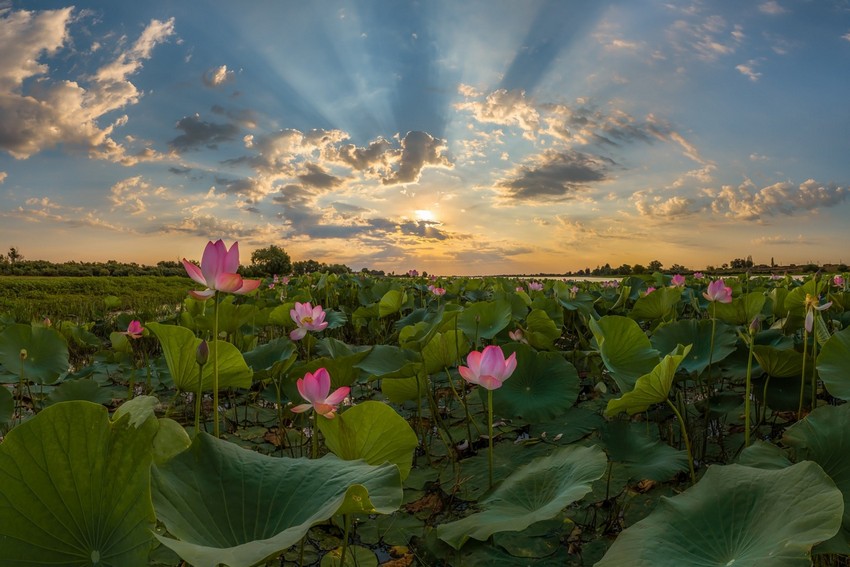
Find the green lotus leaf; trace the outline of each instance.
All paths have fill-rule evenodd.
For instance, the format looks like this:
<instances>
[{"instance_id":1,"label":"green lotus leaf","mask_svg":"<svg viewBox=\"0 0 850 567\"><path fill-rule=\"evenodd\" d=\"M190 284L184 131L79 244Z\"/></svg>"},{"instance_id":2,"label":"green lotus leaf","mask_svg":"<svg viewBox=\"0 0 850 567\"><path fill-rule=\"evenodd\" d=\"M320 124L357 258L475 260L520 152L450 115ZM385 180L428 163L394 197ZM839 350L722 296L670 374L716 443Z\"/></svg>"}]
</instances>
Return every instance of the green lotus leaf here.
<instances>
[{"instance_id":1,"label":"green lotus leaf","mask_svg":"<svg viewBox=\"0 0 850 567\"><path fill-rule=\"evenodd\" d=\"M330 450L339 457L345 460L354 460L361 459L372 465L378 465L388 462L397 465L402 481L406 479L411 469L413 453L418 444L417 437L406 420L387 404L376 401L366 401L349 408L332 419L318 419L318 425Z\"/></svg>"},{"instance_id":2,"label":"green lotus leaf","mask_svg":"<svg viewBox=\"0 0 850 567\"><path fill-rule=\"evenodd\" d=\"M457 327L463 331L469 339L492 339L510 323L512 315L512 308L509 302L503 300L480 302L469 305L457 316Z\"/></svg>"},{"instance_id":3,"label":"green lotus leaf","mask_svg":"<svg viewBox=\"0 0 850 567\"><path fill-rule=\"evenodd\" d=\"M850 326L833 335L824 345L817 358L817 371L827 390L832 396L845 400L850 400Z\"/></svg>"},{"instance_id":4,"label":"green lotus leaf","mask_svg":"<svg viewBox=\"0 0 850 567\"><path fill-rule=\"evenodd\" d=\"M782 449L776 445L759 440L755 440L749 447L744 448L739 457L738 464L751 467L772 470L787 468L793 464Z\"/></svg>"},{"instance_id":5,"label":"green lotus leaf","mask_svg":"<svg viewBox=\"0 0 850 567\"><path fill-rule=\"evenodd\" d=\"M289 362L296 350L296 344L287 338L279 337L268 342L249 351L244 353L244 358L247 365L256 373L262 371L270 371L277 368L280 364Z\"/></svg>"},{"instance_id":6,"label":"green lotus leaf","mask_svg":"<svg viewBox=\"0 0 850 567\"><path fill-rule=\"evenodd\" d=\"M458 361L470 351L469 342L464 335L462 331L446 331L444 332L435 334L422 350L422 355L425 367L425 371L429 374L433 374L457 365Z\"/></svg>"},{"instance_id":7,"label":"green lotus leaf","mask_svg":"<svg viewBox=\"0 0 850 567\"><path fill-rule=\"evenodd\" d=\"M411 362L396 371L380 376L382 393L393 403L401 403L412 400L416 400L425 395L426 381L426 376L423 363L419 362Z\"/></svg>"},{"instance_id":8,"label":"green lotus leaf","mask_svg":"<svg viewBox=\"0 0 850 567\"><path fill-rule=\"evenodd\" d=\"M356 367L360 369L371 377L375 377L391 373L400 369L410 362L415 362L418 358L418 354L410 350L390 345L375 345L362 360L357 363Z\"/></svg>"},{"instance_id":9,"label":"green lotus leaf","mask_svg":"<svg viewBox=\"0 0 850 567\"><path fill-rule=\"evenodd\" d=\"M378 312L380 317L384 317L399 312L402 308L407 299L407 297L405 293L399 290L393 289L387 291L380 300L378 306Z\"/></svg>"},{"instance_id":10,"label":"green lotus leaf","mask_svg":"<svg viewBox=\"0 0 850 567\"><path fill-rule=\"evenodd\" d=\"M559 326L547 313L541 309L534 309L527 315L526 322L527 338L530 345L538 349L545 350L550 350L554 349L554 341L558 339L562 333L561 327L563 323Z\"/></svg>"},{"instance_id":11,"label":"green lotus leaf","mask_svg":"<svg viewBox=\"0 0 850 567\"><path fill-rule=\"evenodd\" d=\"M635 302L634 306L629 314L633 319L650 320L660 319L665 320L672 317L681 298L682 293L682 289L678 287L662 287L640 298Z\"/></svg>"},{"instance_id":12,"label":"green lotus leaf","mask_svg":"<svg viewBox=\"0 0 850 567\"><path fill-rule=\"evenodd\" d=\"M601 432L601 440L610 460L617 463L621 463L626 470L630 479L639 480L647 479L657 481L668 481L680 472L688 470L687 452L678 450L658 440L651 439L647 433L645 425L623 421L608 422Z\"/></svg>"},{"instance_id":13,"label":"green lotus leaf","mask_svg":"<svg viewBox=\"0 0 850 567\"><path fill-rule=\"evenodd\" d=\"M106 408L89 402L76 401L54 404L9 432L0 447L0 551L3 566L63 565L146 566L153 543L151 532L155 519L150 497L150 468L152 456L152 441L158 429L157 420L151 417L136 425L128 416L110 422Z\"/></svg>"},{"instance_id":14,"label":"green lotus leaf","mask_svg":"<svg viewBox=\"0 0 850 567\"><path fill-rule=\"evenodd\" d=\"M690 345L684 346L678 345L674 352L665 356L655 367L651 372L640 377L636 382L633 390L624 394L621 398L610 400L605 411L606 416L612 416L624 411L631 415L644 411L654 404L665 402L668 398L675 374L682 360L686 357L690 350Z\"/></svg>"},{"instance_id":15,"label":"green lotus leaf","mask_svg":"<svg viewBox=\"0 0 850 567\"><path fill-rule=\"evenodd\" d=\"M755 344L753 347L753 355L761 369L771 377L800 377L802 370L803 358L802 353L792 349L780 349L772 346Z\"/></svg>"},{"instance_id":16,"label":"green lotus leaf","mask_svg":"<svg viewBox=\"0 0 850 567\"><path fill-rule=\"evenodd\" d=\"M761 292L752 292L733 298L733 302L726 304L717 302L710 306L708 312L717 318L732 324L746 326L750 324L755 317L762 313L767 297Z\"/></svg>"},{"instance_id":17,"label":"green lotus leaf","mask_svg":"<svg viewBox=\"0 0 850 567\"><path fill-rule=\"evenodd\" d=\"M714 341L713 354L711 348L712 320L683 319L672 323L663 324L657 328L650 339L652 346L660 352L671 352L679 344L691 344L692 348L687 357L682 361L681 366L689 373L702 373L709 365L709 358L714 363L723 360L736 350L737 336L734 328L721 322L716 325Z\"/></svg>"},{"instance_id":18,"label":"green lotus leaf","mask_svg":"<svg viewBox=\"0 0 850 567\"><path fill-rule=\"evenodd\" d=\"M232 335L236 334L242 326L247 324L257 317L257 309L255 305L242 303L237 305L234 303L236 299L236 295L227 295L219 301L219 309L218 313L219 323L219 332L223 332Z\"/></svg>"},{"instance_id":19,"label":"green lotus leaf","mask_svg":"<svg viewBox=\"0 0 850 567\"><path fill-rule=\"evenodd\" d=\"M726 567L807 567L811 565L810 551L813 545L832 537L840 527L843 504L839 491L817 463L806 461L781 470L763 470L739 465L711 466L697 484L680 495L672 498L663 497L651 515L622 532L596 567L682 567Z\"/></svg>"},{"instance_id":20,"label":"green lotus leaf","mask_svg":"<svg viewBox=\"0 0 850 567\"><path fill-rule=\"evenodd\" d=\"M198 388L199 368L196 359L196 351L201 342L188 328L151 322L145 326L158 338L162 346L167 365L175 385L179 390L195 392ZM219 380L219 389L225 389L229 387L244 388L250 387L253 375L240 351L233 344L219 340L209 345L210 357L208 363L204 365L202 387L204 391L212 391L214 376L213 354L218 350Z\"/></svg>"},{"instance_id":21,"label":"green lotus leaf","mask_svg":"<svg viewBox=\"0 0 850 567\"><path fill-rule=\"evenodd\" d=\"M519 417L532 422L549 419L566 413L574 404L578 396L580 385L577 370L560 353L538 352L526 344L513 343L502 347L506 357L512 353L516 353L517 366L515 372L498 389L493 391L493 402L494 410L500 417ZM486 400L486 390L479 387L479 392Z\"/></svg>"},{"instance_id":22,"label":"green lotus leaf","mask_svg":"<svg viewBox=\"0 0 850 567\"><path fill-rule=\"evenodd\" d=\"M82 379L80 380L69 380L63 381L61 385L50 393L45 400L45 405L51 405L59 402L79 400L92 402L98 404L106 404L112 400L112 391L106 388L102 388L96 381L89 379Z\"/></svg>"},{"instance_id":23,"label":"green lotus leaf","mask_svg":"<svg viewBox=\"0 0 850 567\"><path fill-rule=\"evenodd\" d=\"M484 540L494 533L506 531L522 531L532 524L555 516L568 505L580 499L591 490L591 483L603 475L607 467L607 459L604 452L597 447L586 447L573 445L560 449L545 457L538 458L519 468L486 498L479 503L482 511L453 522L442 524L437 527L437 536L457 550L470 538Z\"/></svg>"},{"instance_id":24,"label":"green lotus leaf","mask_svg":"<svg viewBox=\"0 0 850 567\"><path fill-rule=\"evenodd\" d=\"M625 317L614 315L609 315L596 320L590 319L589 324L597 343L602 360L616 382L621 391L626 392L632 390L637 379L641 376L651 371L658 363L660 359L659 352L653 348L649 339L634 320Z\"/></svg>"},{"instance_id":25,"label":"green lotus leaf","mask_svg":"<svg viewBox=\"0 0 850 567\"><path fill-rule=\"evenodd\" d=\"M25 379L41 384L54 383L58 377L69 369L69 357L67 345L58 332L52 328L16 323L7 326L0 335L0 364L9 372L21 378L22 371Z\"/></svg>"},{"instance_id":26,"label":"green lotus leaf","mask_svg":"<svg viewBox=\"0 0 850 567\"><path fill-rule=\"evenodd\" d=\"M114 331L110 333L110 341L113 351L131 354L132 352L132 346L127 335L123 333Z\"/></svg>"},{"instance_id":27,"label":"green lotus leaf","mask_svg":"<svg viewBox=\"0 0 850 567\"><path fill-rule=\"evenodd\" d=\"M841 530L832 541L826 544L832 553L850 554L850 404L837 406L823 406L814 410L804 419L798 422L785 431L781 442L793 449L796 461L808 460L817 463L832 480L842 493L845 506Z\"/></svg>"},{"instance_id":28,"label":"green lotus leaf","mask_svg":"<svg viewBox=\"0 0 850 567\"><path fill-rule=\"evenodd\" d=\"M343 506L349 493L360 499L360 508L373 513L392 513L401 504L402 490L397 467L389 463L374 467L361 461L344 461L331 454L316 460L269 457L199 432L194 439L190 448L161 465L154 466L152 477L153 499L158 519L164 523L171 537L157 536L158 540L196 567L215 567L222 564L232 567L249 567L297 543L314 523L329 519Z\"/></svg>"}]
</instances>

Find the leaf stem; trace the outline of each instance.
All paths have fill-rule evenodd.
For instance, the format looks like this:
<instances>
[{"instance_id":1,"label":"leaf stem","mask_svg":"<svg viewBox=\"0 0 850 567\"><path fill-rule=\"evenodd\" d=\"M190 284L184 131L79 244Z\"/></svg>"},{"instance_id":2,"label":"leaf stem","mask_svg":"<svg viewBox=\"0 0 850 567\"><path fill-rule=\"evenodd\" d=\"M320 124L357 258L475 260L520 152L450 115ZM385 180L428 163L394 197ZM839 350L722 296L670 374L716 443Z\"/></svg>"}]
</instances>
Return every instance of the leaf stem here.
<instances>
[{"instance_id":1,"label":"leaf stem","mask_svg":"<svg viewBox=\"0 0 850 567\"><path fill-rule=\"evenodd\" d=\"M689 469L692 485L696 484L695 473L693 463L693 459L690 442L687 432L685 422L681 414L672 402L668 398L666 401L677 417L679 421L681 430L682 438L685 444L687 452Z\"/></svg>"}]
</instances>

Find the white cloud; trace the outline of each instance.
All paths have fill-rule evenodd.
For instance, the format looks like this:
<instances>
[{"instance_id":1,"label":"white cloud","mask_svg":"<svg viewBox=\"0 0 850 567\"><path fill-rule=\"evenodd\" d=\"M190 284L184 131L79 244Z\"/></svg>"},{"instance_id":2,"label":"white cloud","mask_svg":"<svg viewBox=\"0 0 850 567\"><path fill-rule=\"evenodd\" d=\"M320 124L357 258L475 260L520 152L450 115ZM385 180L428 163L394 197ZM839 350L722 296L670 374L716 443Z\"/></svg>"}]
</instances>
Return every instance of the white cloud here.
<instances>
[{"instance_id":1,"label":"white cloud","mask_svg":"<svg viewBox=\"0 0 850 567\"><path fill-rule=\"evenodd\" d=\"M787 10L783 7L775 0L769 0L764 2L759 5L759 10L763 13L771 15L779 15L787 12Z\"/></svg>"},{"instance_id":2,"label":"white cloud","mask_svg":"<svg viewBox=\"0 0 850 567\"><path fill-rule=\"evenodd\" d=\"M0 147L17 159L25 159L45 149L61 144L86 149L92 157L130 164L162 157L146 148L133 152L112 138L115 128L124 124L121 119L102 127L98 122L105 114L137 102L141 95L129 77L140 69L144 60L150 57L153 48L173 34L174 20L162 21L152 20L131 47L100 68L91 76L80 76L75 80L53 80L42 77L51 70L43 58L53 55L68 42L70 25L74 22L71 8L38 12L12 11L1 15L3 30L0 39L0 114L5 117L0 123Z\"/></svg>"},{"instance_id":3,"label":"white cloud","mask_svg":"<svg viewBox=\"0 0 850 567\"><path fill-rule=\"evenodd\" d=\"M8 175L7 172L3 171L0 171L0 184L2 184L4 182Z\"/></svg>"},{"instance_id":4,"label":"white cloud","mask_svg":"<svg viewBox=\"0 0 850 567\"><path fill-rule=\"evenodd\" d=\"M226 65L221 65L221 66L210 69L205 72L202 77L203 84L209 87L213 88L221 86L230 82L235 78L235 72L228 69Z\"/></svg>"},{"instance_id":5,"label":"white cloud","mask_svg":"<svg viewBox=\"0 0 850 567\"><path fill-rule=\"evenodd\" d=\"M753 82L757 82L762 75L762 73L755 71L756 67L759 63L759 60L751 59L744 64L740 64L735 67L738 71L749 79Z\"/></svg>"}]
</instances>

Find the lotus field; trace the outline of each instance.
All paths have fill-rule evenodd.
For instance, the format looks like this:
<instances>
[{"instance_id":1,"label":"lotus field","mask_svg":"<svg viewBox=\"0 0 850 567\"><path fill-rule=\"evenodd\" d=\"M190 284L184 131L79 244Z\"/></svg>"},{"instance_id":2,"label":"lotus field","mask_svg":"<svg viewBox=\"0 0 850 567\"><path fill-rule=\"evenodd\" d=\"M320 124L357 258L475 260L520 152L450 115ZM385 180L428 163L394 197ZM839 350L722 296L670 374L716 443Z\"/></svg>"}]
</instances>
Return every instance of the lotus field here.
<instances>
[{"instance_id":1,"label":"lotus field","mask_svg":"<svg viewBox=\"0 0 850 567\"><path fill-rule=\"evenodd\" d=\"M820 274L804 279L663 275L603 282L490 278L377 277L361 274L246 279L238 274L239 247L218 241L207 245L200 265L183 262L195 285L179 309L156 320L140 320L131 312L114 311L101 321L0 320L0 566L65 565L132 566L377 565L594 565L602 567L846 565L850 550L850 397L850 293L844 274Z\"/></svg>"}]
</instances>

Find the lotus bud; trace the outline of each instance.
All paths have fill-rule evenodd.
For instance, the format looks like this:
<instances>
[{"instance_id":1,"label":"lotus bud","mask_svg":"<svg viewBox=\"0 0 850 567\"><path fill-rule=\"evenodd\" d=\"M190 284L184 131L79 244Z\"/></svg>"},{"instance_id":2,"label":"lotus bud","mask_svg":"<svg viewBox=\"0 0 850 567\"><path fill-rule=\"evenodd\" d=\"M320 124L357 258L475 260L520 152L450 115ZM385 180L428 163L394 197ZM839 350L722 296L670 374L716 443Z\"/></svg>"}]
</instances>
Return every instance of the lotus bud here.
<instances>
[{"instance_id":1,"label":"lotus bud","mask_svg":"<svg viewBox=\"0 0 850 567\"><path fill-rule=\"evenodd\" d=\"M27 359L28 357L28 352L25 348L21 348L19 354L20 358L22 361Z\"/></svg>"},{"instance_id":2,"label":"lotus bud","mask_svg":"<svg viewBox=\"0 0 850 567\"><path fill-rule=\"evenodd\" d=\"M209 358L210 353L208 343L203 339L196 349L196 361L198 365L202 366L206 364Z\"/></svg>"}]
</instances>

